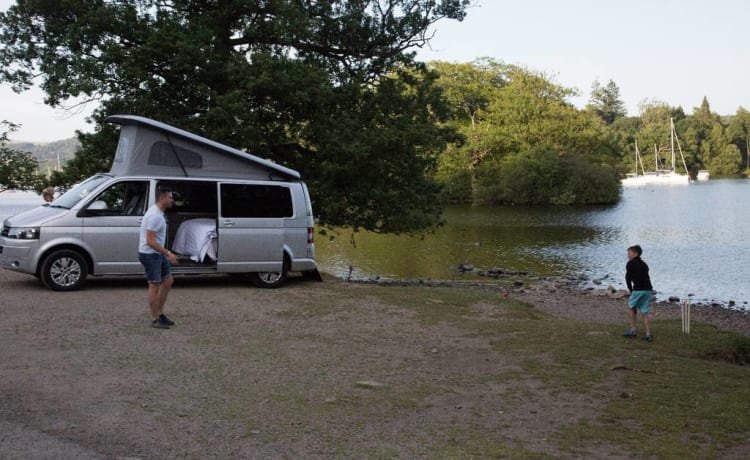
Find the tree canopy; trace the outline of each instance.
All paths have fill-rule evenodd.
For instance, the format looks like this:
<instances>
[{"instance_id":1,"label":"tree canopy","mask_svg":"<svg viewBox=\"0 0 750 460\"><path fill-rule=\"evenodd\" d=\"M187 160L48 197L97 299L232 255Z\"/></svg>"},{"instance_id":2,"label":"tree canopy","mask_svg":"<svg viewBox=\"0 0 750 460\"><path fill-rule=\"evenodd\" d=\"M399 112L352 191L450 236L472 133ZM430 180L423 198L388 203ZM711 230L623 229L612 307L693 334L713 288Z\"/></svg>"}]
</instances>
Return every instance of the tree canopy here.
<instances>
[{"instance_id":1,"label":"tree canopy","mask_svg":"<svg viewBox=\"0 0 750 460\"><path fill-rule=\"evenodd\" d=\"M101 124L106 116L117 113L133 113L162 121L298 169L309 183L318 218L324 223L385 232L416 232L439 222L438 186L426 175L453 132L439 123L445 115L434 76L414 60L413 48L426 45L430 26L441 19L462 20L470 0L271 1L249 2L238 0L71 0L63 2L20 0L0 17L0 80L21 91L38 81L50 106L63 105L73 96L97 103L92 119L97 124L95 133L80 135L82 149L66 170L71 181L109 167L115 146L115 129Z\"/></svg>"},{"instance_id":2,"label":"tree canopy","mask_svg":"<svg viewBox=\"0 0 750 460\"><path fill-rule=\"evenodd\" d=\"M604 123L590 112L578 110L566 100L575 91L556 84L543 75L515 66L485 59L470 64L429 63L440 75L439 82L454 114L452 124L463 136L463 142L451 145L441 157L436 177L444 183L448 200L494 203L537 204L578 204L609 203L617 201L619 194L617 171L614 167L620 160L620 153Z\"/></svg>"},{"instance_id":3,"label":"tree canopy","mask_svg":"<svg viewBox=\"0 0 750 460\"><path fill-rule=\"evenodd\" d=\"M623 101L620 96L620 89L613 80L610 80L604 87L596 80L592 85L590 100L587 108L592 111L608 125L610 125L618 118L625 116L627 112Z\"/></svg>"}]
</instances>

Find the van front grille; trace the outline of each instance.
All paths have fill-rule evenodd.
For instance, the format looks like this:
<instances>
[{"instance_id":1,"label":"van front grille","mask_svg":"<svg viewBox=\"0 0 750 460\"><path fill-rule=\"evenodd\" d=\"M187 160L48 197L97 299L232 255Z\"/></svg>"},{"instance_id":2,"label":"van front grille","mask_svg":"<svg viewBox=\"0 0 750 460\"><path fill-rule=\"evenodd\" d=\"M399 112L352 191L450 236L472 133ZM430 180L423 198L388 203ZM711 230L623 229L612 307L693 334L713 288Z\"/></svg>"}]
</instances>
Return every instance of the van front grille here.
<instances>
[{"instance_id":1,"label":"van front grille","mask_svg":"<svg viewBox=\"0 0 750 460\"><path fill-rule=\"evenodd\" d=\"M3 225L2 232L0 235L1 236L3 237L7 237L9 234L10 227L6 226L4 226Z\"/></svg>"}]
</instances>

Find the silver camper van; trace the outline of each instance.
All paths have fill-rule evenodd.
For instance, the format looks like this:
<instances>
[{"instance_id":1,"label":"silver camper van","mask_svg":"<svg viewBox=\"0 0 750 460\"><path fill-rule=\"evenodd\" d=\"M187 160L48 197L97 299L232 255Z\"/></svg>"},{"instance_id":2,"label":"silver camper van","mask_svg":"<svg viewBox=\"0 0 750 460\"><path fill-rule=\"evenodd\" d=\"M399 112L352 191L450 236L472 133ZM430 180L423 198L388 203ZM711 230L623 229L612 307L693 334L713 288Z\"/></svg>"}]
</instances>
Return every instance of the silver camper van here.
<instances>
[{"instance_id":1,"label":"silver camper van","mask_svg":"<svg viewBox=\"0 0 750 460\"><path fill-rule=\"evenodd\" d=\"M284 282L288 272L293 271L319 277L314 260L313 215L309 193L298 172L216 142L150 119L131 115L110 116L107 121L121 125L120 138L111 170L86 179L50 203L9 218L3 222L0 240L0 267L37 276L50 289L64 291L81 289L89 276L143 274L137 255L140 223L148 207L154 203L157 187L167 187L173 191L175 205L165 213L168 225L167 247L179 257L179 263L172 268L174 274L249 273L255 285L274 288Z\"/></svg>"}]
</instances>

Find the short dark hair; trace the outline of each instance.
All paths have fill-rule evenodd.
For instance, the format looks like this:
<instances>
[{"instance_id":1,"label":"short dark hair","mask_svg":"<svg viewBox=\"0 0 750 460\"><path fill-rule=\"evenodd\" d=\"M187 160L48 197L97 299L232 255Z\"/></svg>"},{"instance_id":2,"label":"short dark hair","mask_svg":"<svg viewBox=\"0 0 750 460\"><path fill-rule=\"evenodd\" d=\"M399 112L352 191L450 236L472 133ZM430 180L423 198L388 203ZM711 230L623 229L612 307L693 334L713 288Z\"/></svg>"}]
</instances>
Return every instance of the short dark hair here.
<instances>
[{"instance_id":1,"label":"short dark hair","mask_svg":"<svg viewBox=\"0 0 750 460\"><path fill-rule=\"evenodd\" d=\"M164 186L158 186L157 189L156 197L157 201L164 195L172 192L171 188Z\"/></svg>"},{"instance_id":2,"label":"short dark hair","mask_svg":"<svg viewBox=\"0 0 750 460\"><path fill-rule=\"evenodd\" d=\"M640 245L633 245L628 248L628 251L632 251L638 255L639 257L641 256L643 251Z\"/></svg>"}]
</instances>

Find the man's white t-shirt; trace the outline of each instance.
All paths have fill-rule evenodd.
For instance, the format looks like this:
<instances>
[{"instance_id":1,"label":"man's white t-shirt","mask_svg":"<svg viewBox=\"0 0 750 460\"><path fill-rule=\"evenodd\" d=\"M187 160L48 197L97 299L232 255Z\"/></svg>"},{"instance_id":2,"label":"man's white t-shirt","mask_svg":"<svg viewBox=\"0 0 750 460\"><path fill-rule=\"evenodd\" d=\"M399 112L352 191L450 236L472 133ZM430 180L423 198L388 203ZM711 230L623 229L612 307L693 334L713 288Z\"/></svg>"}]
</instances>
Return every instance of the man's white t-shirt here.
<instances>
[{"instance_id":1,"label":"man's white t-shirt","mask_svg":"<svg viewBox=\"0 0 750 460\"><path fill-rule=\"evenodd\" d=\"M156 232L156 240L161 246L165 246L167 224L164 216L164 212L154 203L147 211L143 218L140 229L139 248L139 253L158 253L147 244L147 229Z\"/></svg>"}]
</instances>

